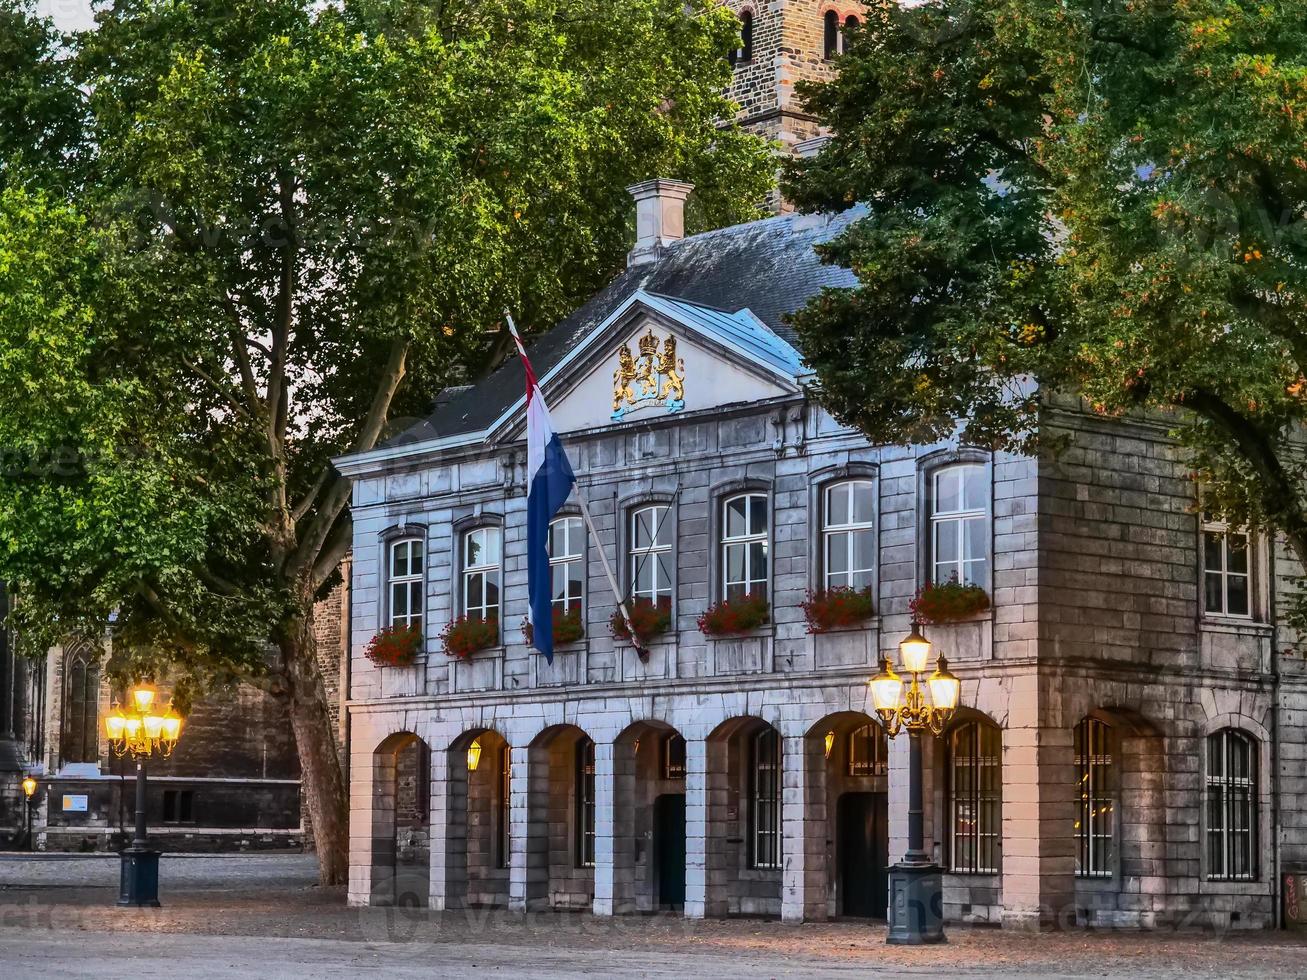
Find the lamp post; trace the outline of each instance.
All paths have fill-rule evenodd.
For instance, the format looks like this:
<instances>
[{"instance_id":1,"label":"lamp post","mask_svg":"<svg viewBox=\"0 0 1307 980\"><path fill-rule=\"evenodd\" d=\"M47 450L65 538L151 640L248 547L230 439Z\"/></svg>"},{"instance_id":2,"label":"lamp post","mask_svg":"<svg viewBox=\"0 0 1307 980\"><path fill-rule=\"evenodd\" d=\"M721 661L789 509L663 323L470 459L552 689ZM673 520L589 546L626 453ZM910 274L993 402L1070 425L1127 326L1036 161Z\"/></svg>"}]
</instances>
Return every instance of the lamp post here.
<instances>
[{"instance_id":1,"label":"lamp post","mask_svg":"<svg viewBox=\"0 0 1307 980\"><path fill-rule=\"evenodd\" d=\"M21 782L21 787L25 798L26 806L27 830L26 834L28 850L34 851L34 836L33 832L34 822L34 813L38 803L36 796L38 785L36 778L29 773Z\"/></svg>"},{"instance_id":2,"label":"lamp post","mask_svg":"<svg viewBox=\"0 0 1307 980\"><path fill-rule=\"evenodd\" d=\"M945 658L940 654L934 672L924 680L932 648L915 619L910 633L899 644L901 664L909 678L904 699L904 680L894 672L888 657L883 660L881 671L869 682L873 703L888 736L894 738L905 728L909 737L909 779L908 848L902 860L890 869L890 891L888 944L916 945L945 942L942 918L942 869L927 857L924 849L923 806L922 734L928 730L938 737L957 708L961 682L949 671ZM928 702L924 689L930 690Z\"/></svg>"},{"instance_id":3,"label":"lamp post","mask_svg":"<svg viewBox=\"0 0 1307 980\"><path fill-rule=\"evenodd\" d=\"M182 721L170 703L162 715L154 707L157 691L151 684L138 684L129 691L128 712L115 702L105 723L107 737L114 755L120 758L129 754L136 764L135 834L131 844L121 852L119 906L158 907L158 865L160 852L149 847L147 836L146 805L146 760L156 754L164 758L170 757L180 736Z\"/></svg>"}]
</instances>

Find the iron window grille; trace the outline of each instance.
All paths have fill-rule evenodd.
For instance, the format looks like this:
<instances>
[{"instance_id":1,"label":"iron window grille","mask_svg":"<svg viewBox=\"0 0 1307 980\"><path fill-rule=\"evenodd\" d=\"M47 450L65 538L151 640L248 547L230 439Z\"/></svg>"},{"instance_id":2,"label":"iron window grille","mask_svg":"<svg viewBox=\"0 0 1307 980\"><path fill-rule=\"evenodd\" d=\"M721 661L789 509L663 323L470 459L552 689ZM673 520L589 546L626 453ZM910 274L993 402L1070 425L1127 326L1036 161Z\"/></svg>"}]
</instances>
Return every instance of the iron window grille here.
<instances>
[{"instance_id":1,"label":"iron window grille","mask_svg":"<svg viewBox=\"0 0 1307 980\"><path fill-rule=\"evenodd\" d=\"M955 727L949 736L949 789L951 828L950 866L952 871L959 873L997 873L999 869L1001 832L1001 732L997 727L979 722L969 722Z\"/></svg>"},{"instance_id":2,"label":"iron window grille","mask_svg":"<svg viewBox=\"0 0 1307 980\"><path fill-rule=\"evenodd\" d=\"M1257 754L1255 741L1243 732L1227 728L1207 737L1208 760L1206 783L1207 844L1208 880L1255 881L1258 874L1257 849L1258 810L1257 791Z\"/></svg>"},{"instance_id":3,"label":"iron window grille","mask_svg":"<svg viewBox=\"0 0 1307 980\"><path fill-rule=\"evenodd\" d=\"M1075 826L1077 842L1075 876L1085 878L1109 878L1113 876L1115 808L1115 772L1111 745L1112 731L1109 725L1095 718L1085 718L1075 730L1075 744L1080 790L1079 812Z\"/></svg>"},{"instance_id":4,"label":"iron window grille","mask_svg":"<svg viewBox=\"0 0 1307 980\"><path fill-rule=\"evenodd\" d=\"M776 730L769 727L753 735L750 744L750 759L751 841L750 866L759 869L775 869L781 867L781 772L780 739Z\"/></svg>"},{"instance_id":5,"label":"iron window grille","mask_svg":"<svg viewBox=\"0 0 1307 980\"><path fill-rule=\"evenodd\" d=\"M576 745L576 834L577 867L587 868L595 866L596 812L595 743L587 737L582 737Z\"/></svg>"}]
</instances>

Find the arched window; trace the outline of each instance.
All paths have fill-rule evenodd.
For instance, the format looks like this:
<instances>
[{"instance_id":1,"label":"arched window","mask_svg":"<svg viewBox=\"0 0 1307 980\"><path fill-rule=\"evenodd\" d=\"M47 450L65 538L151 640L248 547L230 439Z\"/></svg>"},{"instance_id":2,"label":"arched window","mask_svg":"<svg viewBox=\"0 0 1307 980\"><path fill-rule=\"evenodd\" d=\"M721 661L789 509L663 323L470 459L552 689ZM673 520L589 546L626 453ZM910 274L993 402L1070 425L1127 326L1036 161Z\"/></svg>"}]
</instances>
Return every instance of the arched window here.
<instances>
[{"instance_id":1,"label":"arched window","mask_svg":"<svg viewBox=\"0 0 1307 980\"><path fill-rule=\"evenodd\" d=\"M478 527L464 533L462 553L462 587L463 615L470 619L485 621L492 620L498 621L500 617L501 561L501 533L498 527Z\"/></svg>"},{"instance_id":2,"label":"arched window","mask_svg":"<svg viewBox=\"0 0 1307 980\"><path fill-rule=\"evenodd\" d=\"M829 9L824 16L824 57L829 60L834 58L840 53L840 22L838 12Z\"/></svg>"},{"instance_id":3,"label":"arched window","mask_svg":"<svg viewBox=\"0 0 1307 980\"><path fill-rule=\"evenodd\" d=\"M750 866L761 869L773 869L781 867L781 749L779 733L769 726L757 732L750 741L750 827L751 833Z\"/></svg>"},{"instance_id":4,"label":"arched window","mask_svg":"<svg viewBox=\"0 0 1307 980\"><path fill-rule=\"evenodd\" d=\"M985 466L978 464L961 464L941 468L931 474L929 510L930 534L930 574L932 582L942 584L952 580L984 586L988 585L989 537L988 504L989 498Z\"/></svg>"},{"instance_id":5,"label":"arched window","mask_svg":"<svg viewBox=\"0 0 1307 980\"><path fill-rule=\"evenodd\" d=\"M1257 749L1255 740L1245 732L1226 728L1207 737L1206 792L1207 879L1212 880L1255 880L1257 876L1257 837L1258 815L1257 784Z\"/></svg>"},{"instance_id":6,"label":"arched window","mask_svg":"<svg viewBox=\"0 0 1307 980\"><path fill-rule=\"evenodd\" d=\"M884 728L878 724L867 724L852 731L849 736L848 776L853 777L882 776L887 775L888 752L887 739Z\"/></svg>"},{"instance_id":7,"label":"arched window","mask_svg":"<svg viewBox=\"0 0 1307 980\"><path fill-rule=\"evenodd\" d=\"M996 726L977 721L957 725L950 734L948 742L949 764L950 863L952 872L960 873L997 873L999 869L1001 830L1001 732Z\"/></svg>"},{"instance_id":8,"label":"arched window","mask_svg":"<svg viewBox=\"0 0 1307 980\"><path fill-rule=\"evenodd\" d=\"M740 13L740 23L741 45L732 52L730 59L732 65L751 62L753 55L753 13L747 10Z\"/></svg>"},{"instance_id":9,"label":"arched window","mask_svg":"<svg viewBox=\"0 0 1307 980\"><path fill-rule=\"evenodd\" d=\"M576 744L576 850L578 867L595 867L596 808L595 742L583 735Z\"/></svg>"},{"instance_id":10,"label":"arched window","mask_svg":"<svg viewBox=\"0 0 1307 980\"><path fill-rule=\"evenodd\" d=\"M422 539L414 537L395 540L389 546L389 622L392 627L413 627L420 631L422 627L424 604L424 555Z\"/></svg>"},{"instance_id":11,"label":"arched window","mask_svg":"<svg viewBox=\"0 0 1307 980\"><path fill-rule=\"evenodd\" d=\"M670 605L672 596L675 530L671 520L671 508L666 505L650 505L631 511L629 559L631 596L636 600L644 599L655 605Z\"/></svg>"},{"instance_id":12,"label":"arched window","mask_svg":"<svg viewBox=\"0 0 1307 980\"><path fill-rule=\"evenodd\" d=\"M822 586L826 589L846 587L860 590L873 584L875 565L874 542L874 490L871 480L849 480L827 486L823 495L822 530Z\"/></svg>"},{"instance_id":13,"label":"arched window","mask_svg":"<svg viewBox=\"0 0 1307 980\"><path fill-rule=\"evenodd\" d=\"M553 608L565 614L581 611L584 586L584 533L581 519L574 517L562 517L551 522L549 529L548 552L550 560L551 580L551 594Z\"/></svg>"},{"instance_id":14,"label":"arched window","mask_svg":"<svg viewBox=\"0 0 1307 980\"><path fill-rule=\"evenodd\" d=\"M750 595L766 595L769 571L768 552L768 506L766 494L747 493L733 496L723 501L723 512L721 545L723 599L735 599Z\"/></svg>"},{"instance_id":15,"label":"arched window","mask_svg":"<svg viewBox=\"0 0 1307 980\"><path fill-rule=\"evenodd\" d=\"M861 25L859 18L854 15L849 15L844 22L844 30L846 37L843 43L843 49L846 50L848 45L847 35L857 30Z\"/></svg>"},{"instance_id":16,"label":"arched window","mask_svg":"<svg viewBox=\"0 0 1307 980\"><path fill-rule=\"evenodd\" d=\"M1075 826L1077 841L1075 872L1077 877L1112 877L1114 862L1114 825L1116 789L1116 773L1113 761L1111 726L1095 718L1084 718L1075 730L1075 748L1081 797Z\"/></svg>"},{"instance_id":17,"label":"arched window","mask_svg":"<svg viewBox=\"0 0 1307 980\"><path fill-rule=\"evenodd\" d=\"M92 644L80 643L66 654L64 664L63 711L60 747L61 762L66 763L95 763L99 761L98 742L98 703L100 676L99 651Z\"/></svg>"},{"instance_id":18,"label":"arched window","mask_svg":"<svg viewBox=\"0 0 1307 980\"><path fill-rule=\"evenodd\" d=\"M683 737L678 733L673 732L666 735L661 742L663 779L684 779L686 775L686 743Z\"/></svg>"}]
</instances>

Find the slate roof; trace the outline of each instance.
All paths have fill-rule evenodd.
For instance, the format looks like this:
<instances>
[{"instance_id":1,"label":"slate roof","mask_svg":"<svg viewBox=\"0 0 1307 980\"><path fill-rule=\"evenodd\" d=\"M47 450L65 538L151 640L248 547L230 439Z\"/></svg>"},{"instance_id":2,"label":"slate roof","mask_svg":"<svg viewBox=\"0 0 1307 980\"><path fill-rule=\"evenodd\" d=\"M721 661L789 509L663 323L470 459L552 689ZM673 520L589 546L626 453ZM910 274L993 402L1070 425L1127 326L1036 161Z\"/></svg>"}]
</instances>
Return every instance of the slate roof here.
<instances>
[{"instance_id":1,"label":"slate roof","mask_svg":"<svg viewBox=\"0 0 1307 980\"><path fill-rule=\"evenodd\" d=\"M770 356L791 363L797 338L784 320L825 287L848 287L857 284L850 270L821 264L813 247L835 237L866 212L860 206L837 215L784 215L691 236L669 246L656 262L629 268L570 315L527 347L536 374L542 377L637 291L692 305L685 312L716 320L716 327L733 331L733 338L770 351ZM515 356L476 386L447 390L436 397L432 415L384 444L382 448L480 432L500 418L524 393L524 376L519 360ZM767 332L786 343L767 342Z\"/></svg>"}]
</instances>

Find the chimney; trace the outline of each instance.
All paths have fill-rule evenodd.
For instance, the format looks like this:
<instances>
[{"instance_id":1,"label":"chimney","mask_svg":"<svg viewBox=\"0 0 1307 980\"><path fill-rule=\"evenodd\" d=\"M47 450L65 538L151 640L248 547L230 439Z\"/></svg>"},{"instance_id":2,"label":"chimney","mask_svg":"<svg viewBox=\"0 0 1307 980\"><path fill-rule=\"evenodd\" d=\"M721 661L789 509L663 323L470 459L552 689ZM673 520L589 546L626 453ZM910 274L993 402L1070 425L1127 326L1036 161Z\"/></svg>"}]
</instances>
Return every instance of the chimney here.
<instances>
[{"instance_id":1,"label":"chimney","mask_svg":"<svg viewBox=\"0 0 1307 980\"><path fill-rule=\"evenodd\" d=\"M653 179L626 188L636 202L637 232L635 245L628 257L628 267L654 262L659 258L665 246L684 237L684 204L693 189L693 184L667 179Z\"/></svg>"}]
</instances>

